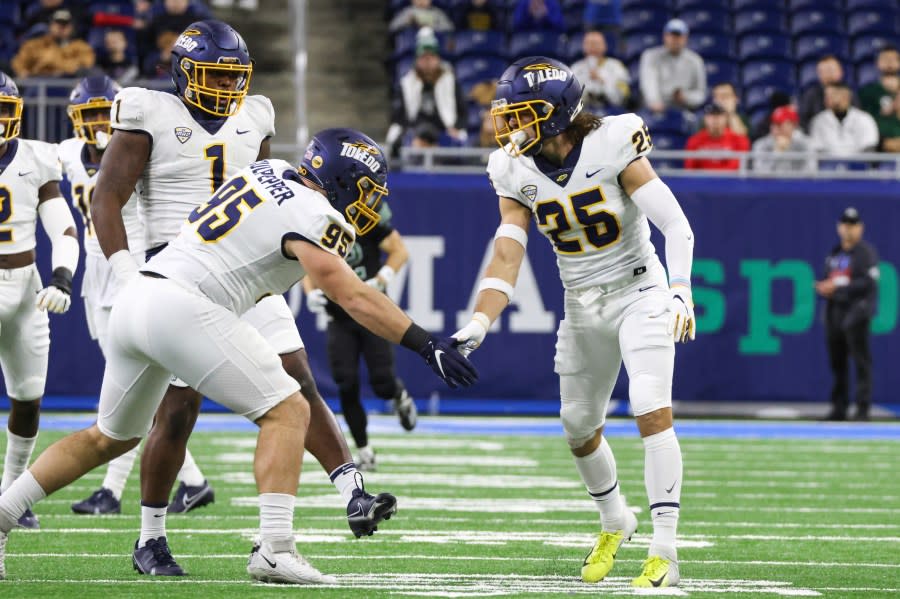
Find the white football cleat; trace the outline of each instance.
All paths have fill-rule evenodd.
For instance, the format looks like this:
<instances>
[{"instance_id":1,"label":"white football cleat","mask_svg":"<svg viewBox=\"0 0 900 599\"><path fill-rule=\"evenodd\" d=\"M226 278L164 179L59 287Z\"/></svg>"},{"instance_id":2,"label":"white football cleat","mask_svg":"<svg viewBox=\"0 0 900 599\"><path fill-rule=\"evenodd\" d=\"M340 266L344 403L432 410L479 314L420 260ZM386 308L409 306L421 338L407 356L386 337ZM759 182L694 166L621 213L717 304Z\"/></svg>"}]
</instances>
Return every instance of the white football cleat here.
<instances>
[{"instance_id":1,"label":"white football cleat","mask_svg":"<svg viewBox=\"0 0 900 599\"><path fill-rule=\"evenodd\" d=\"M254 544L248 563L247 570L252 579L263 582L291 584L336 584L337 580L334 576L324 575L297 553L293 539L285 539Z\"/></svg>"}]
</instances>

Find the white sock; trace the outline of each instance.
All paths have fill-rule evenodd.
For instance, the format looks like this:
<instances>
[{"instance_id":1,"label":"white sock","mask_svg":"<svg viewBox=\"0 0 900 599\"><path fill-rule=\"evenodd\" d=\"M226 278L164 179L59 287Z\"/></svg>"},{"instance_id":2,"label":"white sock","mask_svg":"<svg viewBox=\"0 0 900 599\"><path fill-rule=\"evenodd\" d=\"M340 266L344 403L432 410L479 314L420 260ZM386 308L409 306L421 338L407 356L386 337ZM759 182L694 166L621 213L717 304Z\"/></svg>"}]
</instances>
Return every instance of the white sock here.
<instances>
[{"instance_id":1,"label":"white sock","mask_svg":"<svg viewBox=\"0 0 900 599\"><path fill-rule=\"evenodd\" d=\"M349 503L353 496L353 492L357 487L362 488L363 482L362 474L358 472L355 463L349 462L336 468L329 476L345 503ZM357 475L359 478L359 482L357 486Z\"/></svg>"},{"instance_id":2,"label":"white sock","mask_svg":"<svg viewBox=\"0 0 900 599\"><path fill-rule=\"evenodd\" d=\"M0 493L5 493L16 479L24 473L30 460L37 436L31 438L21 437L7 430L7 443L2 480L0 483Z\"/></svg>"},{"instance_id":3,"label":"white sock","mask_svg":"<svg viewBox=\"0 0 900 599\"><path fill-rule=\"evenodd\" d=\"M176 477L186 485L194 487L203 485L206 479L203 474L197 466L190 451L186 449L184 462L181 469Z\"/></svg>"},{"instance_id":4,"label":"white sock","mask_svg":"<svg viewBox=\"0 0 900 599\"><path fill-rule=\"evenodd\" d=\"M649 501L654 530L648 555L659 555L670 560L677 560L676 545L676 535L680 506L680 494L683 480L683 465L680 447L673 427L659 433L643 438L645 450L645 484Z\"/></svg>"},{"instance_id":5,"label":"white sock","mask_svg":"<svg viewBox=\"0 0 900 599\"><path fill-rule=\"evenodd\" d=\"M106 474L102 483L102 487L110 490L116 499L120 501L126 483L132 469L137 456L139 452L139 446L136 447L109 462Z\"/></svg>"},{"instance_id":6,"label":"white sock","mask_svg":"<svg viewBox=\"0 0 900 599\"><path fill-rule=\"evenodd\" d=\"M615 459L606 438L602 436L600 445L591 454L581 457L575 457L575 464L586 486L588 492L594 501L600 513L601 524L604 531L612 532L623 529L625 525L624 511L617 479L617 472Z\"/></svg>"},{"instance_id":7,"label":"white sock","mask_svg":"<svg viewBox=\"0 0 900 599\"><path fill-rule=\"evenodd\" d=\"M296 495L277 493L260 493L259 498L260 522L260 542L282 541L286 539L293 539L293 518Z\"/></svg>"},{"instance_id":8,"label":"white sock","mask_svg":"<svg viewBox=\"0 0 900 599\"><path fill-rule=\"evenodd\" d=\"M0 531L9 532L17 523L19 518L24 512L47 495L30 472L26 470L15 480L13 484L0 495Z\"/></svg>"},{"instance_id":9,"label":"white sock","mask_svg":"<svg viewBox=\"0 0 900 599\"><path fill-rule=\"evenodd\" d=\"M139 547L143 547L149 539L156 539L166 536L166 521L167 505L160 506L149 506L141 503L141 531L139 541Z\"/></svg>"}]
</instances>

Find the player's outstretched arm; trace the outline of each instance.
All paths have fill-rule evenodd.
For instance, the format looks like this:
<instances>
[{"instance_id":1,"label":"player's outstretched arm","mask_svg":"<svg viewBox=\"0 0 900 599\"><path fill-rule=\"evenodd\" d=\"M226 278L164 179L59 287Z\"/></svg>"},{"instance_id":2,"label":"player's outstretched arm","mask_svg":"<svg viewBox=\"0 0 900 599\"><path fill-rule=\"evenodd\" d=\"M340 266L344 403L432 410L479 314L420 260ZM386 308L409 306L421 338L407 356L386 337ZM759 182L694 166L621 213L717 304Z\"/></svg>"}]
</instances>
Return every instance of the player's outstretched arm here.
<instances>
[{"instance_id":1,"label":"player's outstretched arm","mask_svg":"<svg viewBox=\"0 0 900 599\"><path fill-rule=\"evenodd\" d=\"M694 237L689 223L683 211L669 188L657 175L647 159L642 156L628 165L620 174L619 181L624 190L647 217L665 236L666 263L672 295L668 311L669 317L668 327L676 342L686 342L694 339L696 330L690 279L693 256Z\"/></svg>"},{"instance_id":2,"label":"player's outstretched arm","mask_svg":"<svg viewBox=\"0 0 900 599\"><path fill-rule=\"evenodd\" d=\"M481 345L492 323L496 320L512 299L520 267L525 254L527 243L527 233L532 212L526 207L510 198L499 197L499 206L501 223L495 234L494 251L490 262L480 283L474 311L470 323L452 335L464 345L463 354L467 355Z\"/></svg>"},{"instance_id":3,"label":"player's outstretched arm","mask_svg":"<svg viewBox=\"0 0 900 599\"><path fill-rule=\"evenodd\" d=\"M408 260L409 254L401 235L395 229L379 243L379 249L386 254L385 263L379 270L376 276L366 281L366 284L374 287L380 291L385 292L388 286L394 278L397 272Z\"/></svg>"},{"instance_id":4,"label":"player's outstretched arm","mask_svg":"<svg viewBox=\"0 0 900 599\"><path fill-rule=\"evenodd\" d=\"M138 272L138 265L129 253L126 232L122 217L121 210L132 194L149 158L151 147L151 140L148 134L115 129L103 156L97 182L91 200L91 216L97 238L103 251L115 273L122 280L126 280Z\"/></svg>"},{"instance_id":5,"label":"player's outstretched arm","mask_svg":"<svg viewBox=\"0 0 900 599\"><path fill-rule=\"evenodd\" d=\"M80 250L74 220L68 205L61 195L57 181L50 181L40 187L38 211L42 225L52 244L52 274L49 284L37 294L36 305L40 309L56 313L65 313L71 304L72 279L78 264Z\"/></svg>"},{"instance_id":6,"label":"player's outstretched arm","mask_svg":"<svg viewBox=\"0 0 900 599\"><path fill-rule=\"evenodd\" d=\"M426 362L450 387L469 386L477 380L477 372L472 364L458 352L453 338L439 339L417 325L385 295L361 281L342 257L325 251L305 240L289 240L285 242L285 252L297 258L315 286L323 290L327 296L337 303L355 320L374 333L394 343L398 343L420 354Z\"/></svg>"}]
</instances>

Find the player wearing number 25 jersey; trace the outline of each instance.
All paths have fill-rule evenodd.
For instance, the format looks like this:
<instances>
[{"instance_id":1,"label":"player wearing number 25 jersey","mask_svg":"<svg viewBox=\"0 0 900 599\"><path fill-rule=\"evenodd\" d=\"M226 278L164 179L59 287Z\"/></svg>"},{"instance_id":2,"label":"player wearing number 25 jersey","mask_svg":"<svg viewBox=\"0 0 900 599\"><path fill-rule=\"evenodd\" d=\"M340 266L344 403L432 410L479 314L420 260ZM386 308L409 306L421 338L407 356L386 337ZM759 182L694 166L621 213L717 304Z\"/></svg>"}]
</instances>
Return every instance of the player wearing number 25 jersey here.
<instances>
[{"instance_id":1,"label":"player wearing number 25 jersey","mask_svg":"<svg viewBox=\"0 0 900 599\"><path fill-rule=\"evenodd\" d=\"M609 400L623 361L629 376L629 399L646 449L645 484L655 533L642 572L632 583L636 586L672 586L679 582L675 537L682 481L681 452L672 426L671 395L675 342L695 337L690 288L693 236L683 212L668 187L656 175L646 157L652 147L649 130L637 115L628 114L600 119L582 112L582 87L568 67L552 59L531 56L514 62L501 76L491 112L500 149L492 153L486 170L499 199L501 223L495 236L494 255L482 281L471 323L455 334L471 351L480 345L493 322L511 300L526 245L530 219L553 246L565 294L565 317L559 327L554 368L560 378L561 420L577 468L600 513L601 532L582 566L583 581L599 582L611 571L618 547L634 533L638 523L620 495L614 457L602 432ZM665 234L668 279L650 241L648 218Z\"/></svg>"}]
</instances>

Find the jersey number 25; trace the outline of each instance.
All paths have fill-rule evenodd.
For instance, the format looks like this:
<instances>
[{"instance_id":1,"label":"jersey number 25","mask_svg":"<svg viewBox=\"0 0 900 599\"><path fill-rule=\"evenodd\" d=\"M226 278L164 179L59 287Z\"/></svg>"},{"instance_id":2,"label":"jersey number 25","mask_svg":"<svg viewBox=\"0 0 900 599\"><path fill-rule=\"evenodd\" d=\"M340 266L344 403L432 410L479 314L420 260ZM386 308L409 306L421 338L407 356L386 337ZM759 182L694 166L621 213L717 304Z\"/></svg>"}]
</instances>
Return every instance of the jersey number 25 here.
<instances>
[{"instance_id":1,"label":"jersey number 25","mask_svg":"<svg viewBox=\"0 0 900 599\"><path fill-rule=\"evenodd\" d=\"M568 207L555 198L538 203L535 209L535 215L539 229L552 240L557 252L564 254L576 254L585 251L586 246L600 249L615 243L619 238L621 230L618 220L612 212L597 209L597 205L607 201L600 186L569 195ZM569 218L570 212L581 227L574 227Z\"/></svg>"}]
</instances>

